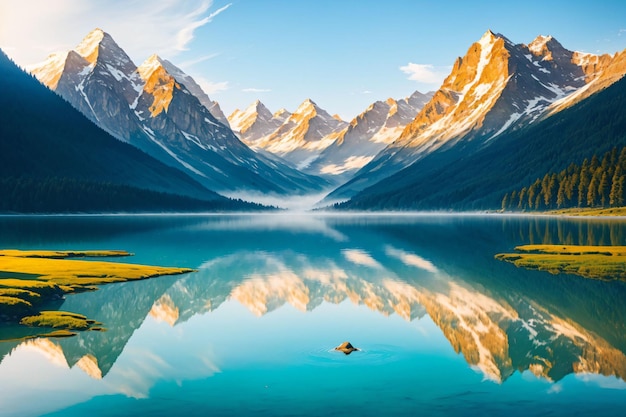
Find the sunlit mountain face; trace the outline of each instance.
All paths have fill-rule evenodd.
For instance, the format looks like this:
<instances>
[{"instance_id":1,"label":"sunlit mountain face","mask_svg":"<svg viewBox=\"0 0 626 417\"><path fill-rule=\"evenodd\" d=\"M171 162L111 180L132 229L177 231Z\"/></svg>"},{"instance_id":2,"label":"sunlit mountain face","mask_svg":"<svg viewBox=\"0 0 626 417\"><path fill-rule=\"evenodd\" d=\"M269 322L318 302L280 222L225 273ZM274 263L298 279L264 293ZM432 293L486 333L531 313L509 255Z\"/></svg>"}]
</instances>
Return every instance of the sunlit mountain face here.
<instances>
[{"instance_id":1,"label":"sunlit mountain face","mask_svg":"<svg viewBox=\"0 0 626 417\"><path fill-rule=\"evenodd\" d=\"M138 222L127 230L109 225L108 242L115 242L118 233L139 253L149 237L159 235L163 240L143 248L157 256L171 257L172 244L199 270L192 275L102 287L98 292L69 297L61 308L86 314L103 322L108 329L105 333L84 333L75 338L58 341L44 339L6 345L5 361L16 351L37 351L59 366L81 369L93 378L107 377L137 332L150 323L162 323L175 333L196 320L222 316L237 304L262 323L289 309L314 320L331 306L364 308L390 320L395 316L407 323L431 320L454 351L485 378L502 384L517 373L529 372L553 384L571 374L614 376L624 381L626 374L625 308L619 301L626 293L625 285L522 270L494 259L494 254L520 243L618 243L624 240L623 224L610 224L507 218L491 220L474 217L356 217L292 216L288 219L277 216L232 216L224 218L174 218L162 224L153 219ZM23 227L24 237L38 233L35 228ZM113 223L125 224L122 218Z\"/></svg>"},{"instance_id":2,"label":"sunlit mountain face","mask_svg":"<svg viewBox=\"0 0 626 417\"><path fill-rule=\"evenodd\" d=\"M397 139L405 128L432 97L432 92L424 94L417 90L409 96L398 100L391 98L384 101L376 101L347 124L337 116L332 116L310 99L305 100L292 114L284 108L272 114L258 99L244 110L236 110L228 117L232 127L244 142L253 148L272 153L288 160L306 173L322 176L337 184L343 183L375 157L377 153Z\"/></svg>"},{"instance_id":3,"label":"sunlit mountain face","mask_svg":"<svg viewBox=\"0 0 626 417\"><path fill-rule=\"evenodd\" d=\"M576 52L567 49L552 36L539 36L527 44L515 44L504 35L487 31L479 40L471 45L463 57L458 57L445 81L398 137L354 175L352 179L330 194L335 199L351 197L403 169L412 166L419 172L432 169L428 158L444 156L435 166L453 161L460 162L471 154L489 148L507 135L538 124L607 88L622 78L626 72L626 51L600 55ZM447 170L454 173L458 168L452 162ZM435 175L426 175L423 181L432 181ZM589 154L593 154L593 144L588 143ZM475 177L488 176L488 173L480 173ZM382 184L380 192L387 191Z\"/></svg>"}]
</instances>

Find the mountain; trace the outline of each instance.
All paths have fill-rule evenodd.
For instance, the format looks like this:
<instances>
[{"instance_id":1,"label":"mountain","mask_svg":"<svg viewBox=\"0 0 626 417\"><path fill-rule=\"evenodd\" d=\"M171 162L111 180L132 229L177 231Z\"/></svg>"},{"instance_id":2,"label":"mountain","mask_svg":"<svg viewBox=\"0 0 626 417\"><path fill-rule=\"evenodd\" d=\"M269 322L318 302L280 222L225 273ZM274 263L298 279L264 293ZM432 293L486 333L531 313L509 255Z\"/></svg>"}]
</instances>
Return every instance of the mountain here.
<instances>
[{"instance_id":1,"label":"mountain","mask_svg":"<svg viewBox=\"0 0 626 417\"><path fill-rule=\"evenodd\" d=\"M227 127L229 127L229 123L217 101L213 101L209 97L196 82L193 78L185 73L169 61L161 58L156 55L152 55L147 61L157 61L177 82L184 85L192 95L199 99L200 103L207 108L212 115L221 123Z\"/></svg>"},{"instance_id":2,"label":"mountain","mask_svg":"<svg viewBox=\"0 0 626 417\"><path fill-rule=\"evenodd\" d=\"M547 118L520 129L504 133L487 147L466 145L461 150L453 148L428 155L416 163L364 190L342 206L351 209L455 209L466 210L499 209L504 194L527 186L547 173L563 170L573 163L581 165L584 159L626 146L626 114L622 111L626 106L626 78L622 78L607 88Z\"/></svg>"},{"instance_id":3,"label":"mountain","mask_svg":"<svg viewBox=\"0 0 626 417\"><path fill-rule=\"evenodd\" d=\"M410 97L398 100L390 98L385 101L377 101L371 105L363 112L352 120L332 144L322 151L320 155L307 167L305 172L315 175L326 175L335 178L337 182L341 183L347 180L371 160L388 145L398 138L404 129L416 116L421 109L430 99L433 93L423 94L416 90Z\"/></svg>"},{"instance_id":4,"label":"mountain","mask_svg":"<svg viewBox=\"0 0 626 417\"><path fill-rule=\"evenodd\" d=\"M220 122L207 108L212 103L192 79L172 64L154 55L137 67L108 33L96 28L72 51L50 57L46 62L32 69L33 74L104 129L119 139L129 143L169 165L182 170L210 189L226 194L233 194L245 191L254 193L299 194L320 190L327 185L323 180L303 174L285 164L254 152L238 139L228 126Z\"/></svg>"},{"instance_id":5,"label":"mountain","mask_svg":"<svg viewBox=\"0 0 626 417\"><path fill-rule=\"evenodd\" d=\"M336 140L340 132L347 126L346 122L333 117L310 99L306 99L292 114L282 110L273 115L259 102L253 103L245 112L235 111L228 119L237 126L243 140L250 146L256 149L263 149L286 160L301 170L305 170L309 165L319 154Z\"/></svg>"},{"instance_id":6,"label":"mountain","mask_svg":"<svg viewBox=\"0 0 626 417\"><path fill-rule=\"evenodd\" d=\"M258 150L263 150L289 160L305 173L326 178L335 184L341 184L348 180L355 172L373 159L375 155L396 139L432 96L432 93L424 94L417 91L410 96L399 100L390 99L375 102L348 124L337 122L337 117L332 117L310 100L306 100L294 114L282 109L273 114L258 99L243 111L237 109L229 117L230 124L246 144Z\"/></svg>"},{"instance_id":7,"label":"mountain","mask_svg":"<svg viewBox=\"0 0 626 417\"><path fill-rule=\"evenodd\" d=\"M269 111L265 105L257 100L243 111L236 109L228 118L232 128L242 139L247 144L254 146L255 142L264 136L268 135L280 127L291 114L285 110L281 110L274 115Z\"/></svg>"},{"instance_id":8,"label":"mountain","mask_svg":"<svg viewBox=\"0 0 626 417\"><path fill-rule=\"evenodd\" d=\"M465 56L457 59L450 74L441 87L396 140L380 153L350 181L332 193L329 198L346 199L410 165L420 166L428 155L447 153L446 158L467 158L468 152L491 146L499 141L505 132L516 131L553 115L596 93L621 77L626 70L624 54L598 56L569 51L552 37L540 36L528 45L514 44L503 36L487 31L480 40L472 45Z\"/></svg>"},{"instance_id":9,"label":"mountain","mask_svg":"<svg viewBox=\"0 0 626 417\"><path fill-rule=\"evenodd\" d=\"M4 93L0 97L0 192L4 196L0 203L0 211L31 212L128 210L188 210L224 208L249 207L226 199L207 189L183 173L156 160L137 149L114 138L91 122L69 104L19 68L0 50L0 87Z\"/></svg>"}]
</instances>

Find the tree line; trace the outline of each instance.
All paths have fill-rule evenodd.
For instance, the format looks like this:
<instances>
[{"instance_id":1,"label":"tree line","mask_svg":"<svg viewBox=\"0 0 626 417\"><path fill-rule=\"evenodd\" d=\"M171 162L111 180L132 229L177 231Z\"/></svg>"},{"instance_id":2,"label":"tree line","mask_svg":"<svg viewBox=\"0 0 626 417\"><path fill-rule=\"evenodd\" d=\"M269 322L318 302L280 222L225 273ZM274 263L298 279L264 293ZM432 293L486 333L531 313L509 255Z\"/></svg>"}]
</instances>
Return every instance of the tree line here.
<instances>
[{"instance_id":1,"label":"tree line","mask_svg":"<svg viewBox=\"0 0 626 417\"><path fill-rule=\"evenodd\" d=\"M187 197L106 182L99 182L70 178L55 177L43 178L13 177L0 177L0 213L60 213L83 212L158 212L220 211L245 210L249 211L269 209L257 204L220 197L212 201L200 200Z\"/></svg>"},{"instance_id":2,"label":"tree line","mask_svg":"<svg viewBox=\"0 0 626 417\"><path fill-rule=\"evenodd\" d=\"M624 185L626 174L626 146L619 151L615 148L600 157L594 155L590 160L586 158L580 166L573 163L559 173L546 173L543 178L537 178L533 183L518 190L514 190L505 194L502 199L501 208L505 211L530 211L580 207L584 208L591 207L598 208L623 206L625 201L624 190Z\"/></svg>"}]
</instances>

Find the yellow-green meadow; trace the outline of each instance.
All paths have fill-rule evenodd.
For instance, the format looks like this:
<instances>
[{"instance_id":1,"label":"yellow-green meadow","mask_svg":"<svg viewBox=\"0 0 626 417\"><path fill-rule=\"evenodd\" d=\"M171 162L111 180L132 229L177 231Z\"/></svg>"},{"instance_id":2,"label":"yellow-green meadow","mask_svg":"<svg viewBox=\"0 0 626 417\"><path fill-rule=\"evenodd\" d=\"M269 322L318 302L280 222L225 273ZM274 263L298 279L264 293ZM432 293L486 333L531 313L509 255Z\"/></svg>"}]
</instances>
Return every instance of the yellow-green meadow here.
<instances>
[{"instance_id":1,"label":"yellow-green meadow","mask_svg":"<svg viewBox=\"0 0 626 417\"><path fill-rule=\"evenodd\" d=\"M626 246L590 246L568 245L523 245L515 247L516 253L503 253L495 255L496 259L512 263L518 267L547 271L554 274L563 273L575 274L584 277L605 280L626 280Z\"/></svg>"},{"instance_id":2,"label":"yellow-green meadow","mask_svg":"<svg viewBox=\"0 0 626 417\"><path fill-rule=\"evenodd\" d=\"M100 261L70 259L80 257L108 257L131 256L127 251L38 251L0 250L0 319L14 321L26 326L64 330L45 334L52 335L67 336L70 330L103 330L100 323L79 314L60 311L40 311L39 307L49 301L62 298L66 294L96 290L98 285L145 279L166 275L173 275L186 273L194 271L188 268L164 267Z\"/></svg>"}]
</instances>

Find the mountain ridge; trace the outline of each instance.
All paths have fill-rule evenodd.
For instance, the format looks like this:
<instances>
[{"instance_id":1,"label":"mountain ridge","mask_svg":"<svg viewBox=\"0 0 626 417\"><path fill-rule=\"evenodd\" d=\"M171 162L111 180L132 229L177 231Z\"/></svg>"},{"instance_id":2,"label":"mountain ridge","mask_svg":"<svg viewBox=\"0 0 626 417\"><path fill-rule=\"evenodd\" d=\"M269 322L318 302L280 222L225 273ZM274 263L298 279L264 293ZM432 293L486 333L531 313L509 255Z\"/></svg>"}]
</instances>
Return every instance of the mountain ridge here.
<instances>
[{"instance_id":1,"label":"mountain ridge","mask_svg":"<svg viewBox=\"0 0 626 417\"><path fill-rule=\"evenodd\" d=\"M455 147L471 149L489 145L494 142L504 133L529 125L559 111L551 111L551 106L559 106L560 111L576 103L581 97L572 95L586 87L590 96L605 86L600 80L609 85L626 72L622 57L624 53L595 59L593 55L585 55L567 50L552 37L538 37L530 45L514 44L503 36L487 31L478 42L471 45L466 55L457 59L450 74L413 121L407 126L398 139L381 152L349 181L329 194L327 200L345 200L365 189L434 153L442 152Z\"/></svg>"},{"instance_id":2,"label":"mountain ridge","mask_svg":"<svg viewBox=\"0 0 626 417\"><path fill-rule=\"evenodd\" d=\"M328 185L324 180L303 174L283 163L254 152L236 137L230 128L215 118L206 106L210 100L207 96L196 97L181 80L187 83L198 95L201 90L193 80L172 64L154 55L138 68L107 33L96 28L75 49L76 54L68 53L78 63L72 66L64 65L55 91L92 119L96 123L119 139L132 144L165 163L185 172L210 189L227 194L246 192L266 193L280 195L319 192ZM32 69L33 74L42 76L42 80L53 80L51 68L44 65Z\"/></svg>"}]
</instances>

